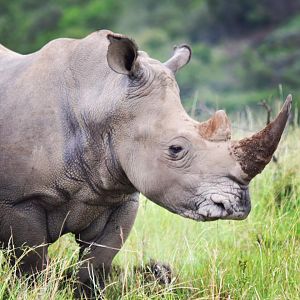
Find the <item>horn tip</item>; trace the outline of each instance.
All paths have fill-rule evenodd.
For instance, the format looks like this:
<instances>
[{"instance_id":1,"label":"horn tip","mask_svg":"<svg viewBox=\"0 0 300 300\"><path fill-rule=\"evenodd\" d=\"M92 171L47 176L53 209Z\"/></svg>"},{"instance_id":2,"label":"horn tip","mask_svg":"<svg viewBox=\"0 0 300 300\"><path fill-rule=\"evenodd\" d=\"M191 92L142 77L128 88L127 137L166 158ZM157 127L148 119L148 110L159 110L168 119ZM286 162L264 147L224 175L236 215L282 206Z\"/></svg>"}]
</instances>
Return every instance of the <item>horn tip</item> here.
<instances>
[{"instance_id":1,"label":"horn tip","mask_svg":"<svg viewBox=\"0 0 300 300\"><path fill-rule=\"evenodd\" d=\"M288 112L286 113L290 113L290 112L292 105L292 96L293 95L289 94L286 99L284 105L284 107L283 108Z\"/></svg>"}]
</instances>

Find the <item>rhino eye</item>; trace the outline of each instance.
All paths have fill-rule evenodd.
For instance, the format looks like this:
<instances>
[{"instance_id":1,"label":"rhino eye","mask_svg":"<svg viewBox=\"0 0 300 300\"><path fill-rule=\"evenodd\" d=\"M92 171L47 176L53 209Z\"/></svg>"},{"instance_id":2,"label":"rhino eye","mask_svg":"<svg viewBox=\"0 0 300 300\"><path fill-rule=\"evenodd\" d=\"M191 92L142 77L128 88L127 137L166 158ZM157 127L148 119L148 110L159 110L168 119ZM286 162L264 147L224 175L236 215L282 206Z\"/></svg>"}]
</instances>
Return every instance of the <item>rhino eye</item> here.
<instances>
[{"instance_id":1,"label":"rhino eye","mask_svg":"<svg viewBox=\"0 0 300 300\"><path fill-rule=\"evenodd\" d=\"M169 150L170 154L174 156L175 155L181 152L181 151L184 149L180 146L173 145L169 147Z\"/></svg>"}]
</instances>

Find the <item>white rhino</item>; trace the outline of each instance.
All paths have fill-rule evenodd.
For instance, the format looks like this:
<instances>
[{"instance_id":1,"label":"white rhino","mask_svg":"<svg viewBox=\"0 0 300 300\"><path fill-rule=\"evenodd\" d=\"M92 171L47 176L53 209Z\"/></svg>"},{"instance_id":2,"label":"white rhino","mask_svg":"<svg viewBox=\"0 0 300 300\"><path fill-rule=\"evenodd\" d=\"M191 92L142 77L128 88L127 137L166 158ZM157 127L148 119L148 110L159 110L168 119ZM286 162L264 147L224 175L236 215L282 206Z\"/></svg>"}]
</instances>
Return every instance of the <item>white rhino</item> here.
<instances>
[{"instance_id":1,"label":"white rhino","mask_svg":"<svg viewBox=\"0 0 300 300\"><path fill-rule=\"evenodd\" d=\"M43 269L47 256L47 246L65 233L74 233L82 249L91 248L84 258L90 258L79 271L79 278L88 293L89 268L99 275L100 282L108 270L114 257L126 239L135 220L140 192L157 204L177 214L199 221L207 221L221 219L245 219L250 211L248 185L251 179L262 171L276 149L289 115L292 100L289 96L277 118L263 130L249 138L234 142L230 140L231 132L230 123L224 111L217 111L209 121L200 123L190 118L182 107L175 73L190 60L191 50L186 44L176 48L174 54L167 62L163 63L151 58L144 52L139 51L135 43L127 37L104 30L93 33L82 39L58 39L49 43L37 52L27 55L21 55L0 46L0 241L6 247L11 237L15 246L45 244L23 258L22 270L27 273ZM22 251L18 250L16 255L21 255Z\"/></svg>"}]
</instances>

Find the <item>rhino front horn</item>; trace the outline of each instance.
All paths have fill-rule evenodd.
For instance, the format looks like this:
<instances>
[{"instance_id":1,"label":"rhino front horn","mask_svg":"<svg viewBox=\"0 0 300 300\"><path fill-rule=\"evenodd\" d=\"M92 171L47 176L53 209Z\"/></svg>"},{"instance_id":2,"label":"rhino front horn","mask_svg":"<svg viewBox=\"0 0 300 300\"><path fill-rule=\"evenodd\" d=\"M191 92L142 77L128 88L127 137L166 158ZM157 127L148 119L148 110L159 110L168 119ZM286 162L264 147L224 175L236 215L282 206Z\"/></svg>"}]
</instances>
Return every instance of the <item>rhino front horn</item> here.
<instances>
[{"instance_id":1,"label":"rhino front horn","mask_svg":"<svg viewBox=\"0 0 300 300\"><path fill-rule=\"evenodd\" d=\"M264 168L270 161L277 147L284 129L289 117L291 108L292 101L292 97L293 96L289 95L286 100L280 112L274 121L270 123L262 130L252 136L233 143L232 147L233 153L240 164L242 169L248 176L247 180L250 180L262 171Z\"/></svg>"}]
</instances>

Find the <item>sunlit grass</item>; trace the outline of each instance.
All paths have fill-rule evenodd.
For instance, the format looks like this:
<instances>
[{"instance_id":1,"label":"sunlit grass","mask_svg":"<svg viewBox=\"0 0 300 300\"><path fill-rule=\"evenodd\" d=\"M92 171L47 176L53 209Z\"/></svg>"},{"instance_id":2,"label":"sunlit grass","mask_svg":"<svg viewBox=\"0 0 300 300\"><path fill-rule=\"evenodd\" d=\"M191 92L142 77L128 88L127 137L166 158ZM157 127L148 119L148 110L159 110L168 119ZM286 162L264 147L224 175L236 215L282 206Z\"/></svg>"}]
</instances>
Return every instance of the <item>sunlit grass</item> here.
<instances>
[{"instance_id":1,"label":"sunlit grass","mask_svg":"<svg viewBox=\"0 0 300 300\"><path fill-rule=\"evenodd\" d=\"M220 221L205 223L198 223L175 215L142 198L136 222L129 238L113 263L118 266L118 272L113 272L107 283L105 294L106 299L271 299L300 299L300 161L299 157L300 141L300 129L289 132L277 153L278 163L272 163L251 183L252 211L245 221ZM68 234L50 247L51 261L46 269L33 281L24 277L20 279L17 275L17 267L12 268L7 262L8 257L13 251L7 250L0 252L0 299L71 299L76 276L78 250L72 237ZM145 265L151 258L155 260L168 263L173 270L173 279L171 285L161 286L154 281L149 281L141 274L139 266Z\"/></svg>"}]
</instances>

